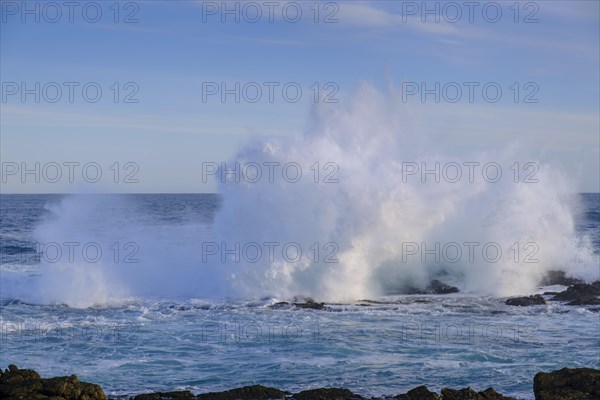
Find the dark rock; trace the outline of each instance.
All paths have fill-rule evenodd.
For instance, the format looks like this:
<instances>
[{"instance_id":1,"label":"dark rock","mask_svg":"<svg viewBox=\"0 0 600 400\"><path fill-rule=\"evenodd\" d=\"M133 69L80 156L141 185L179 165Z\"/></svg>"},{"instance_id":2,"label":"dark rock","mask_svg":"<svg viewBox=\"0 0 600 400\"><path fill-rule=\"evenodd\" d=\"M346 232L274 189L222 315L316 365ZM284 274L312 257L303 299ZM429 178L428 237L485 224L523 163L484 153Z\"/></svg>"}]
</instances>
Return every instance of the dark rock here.
<instances>
[{"instance_id":1,"label":"dark rock","mask_svg":"<svg viewBox=\"0 0 600 400\"><path fill-rule=\"evenodd\" d=\"M572 277L567 277L565 271L559 270L554 270L552 271L548 271L546 275L542 279L540 283L541 286L560 285L569 286L584 283L582 280Z\"/></svg>"},{"instance_id":2,"label":"dark rock","mask_svg":"<svg viewBox=\"0 0 600 400\"><path fill-rule=\"evenodd\" d=\"M443 283L438 280L432 280L430 283L429 287L427 288L430 293L437 294L447 294L460 292L458 288Z\"/></svg>"},{"instance_id":3,"label":"dark rock","mask_svg":"<svg viewBox=\"0 0 600 400\"><path fill-rule=\"evenodd\" d=\"M555 295L559 293L560 292L557 292L547 291L542 294L544 295Z\"/></svg>"},{"instance_id":4,"label":"dark rock","mask_svg":"<svg viewBox=\"0 0 600 400\"><path fill-rule=\"evenodd\" d=\"M138 395L132 398L134 400L194 400L197 398L189 391L175 391L173 392L159 392L143 394Z\"/></svg>"},{"instance_id":5,"label":"dark rock","mask_svg":"<svg viewBox=\"0 0 600 400\"><path fill-rule=\"evenodd\" d=\"M460 292L458 288L448 285L438 280L432 280L428 286L424 289L420 289L412 287L406 290L406 294L447 294Z\"/></svg>"},{"instance_id":6,"label":"dark rock","mask_svg":"<svg viewBox=\"0 0 600 400\"><path fill-rule=\"evenodd\" d=\"M456 389L442 388L441 393L443 400L485 400L485 398L480 394L476 392L470 388L459 389L459 390Z\"/></svg>"},{"instance_id":7,"label":"dark rock","mask_svg":"<svg viewBox=\"0 0 600 400\"><path fill-rule=\"evenodd\" d=\"M505 304L515 306L523 306L542 305L546 304L545 299L540 295L534 295L530 296L526 296L520 297L510 298L505 301Z\"/></svg>"},{"instance_id":8,"label":"dark rock","mask_svg":"<svg viewBox=\"0 0 600 400\"><path fill-rule=\"evenodd\" d=\"M315 389L303 391L297 394L293 395L293 400L360 400L364 399L364 398L351 392L350 390L342 388L322 388L318 389Z\"/></svg>"},{"instance_id":9,"label":"dark rock","mask_svg":"<svg viewBox=\"0 0 600 400\"><path fill-rule=\"evenodd\" d=\"M566 304L571 306L586 305L600 305L600 298L594 296L592 297L585 297L574 300Z\"/></svg>"},{"instance_id":10,"label":"dark rock","mask_svg":"<svg viewBox=\"0 0 600 400\"><path fill-rule=\"evenodd\" d=\"M489 388L485 390L478 393L485 399L488 400L516 400L515 398L511 397L503 396L502 394L498 393L492 388Z\"/></svg>"},{"instance_id":11,"label":"dark rock","mask_svg":"<svg viewBox=\"0 0 600 400\"><path fill-rule=\"evenodd\" d=\"M95 400L106 399L106 396L100 386L95 384L80 382L76 375L72 375L68 377L59 377L46 379L42 379L43 389L41 393L50 396L56 396L63 397L67 399L90 400Z\"/></svg>"},{"instance_id":12,"label":"dark rock","mask_svg":"<svg viewBox=\"0 0 600 400\"><path fill-rule=\"evenodd\" d=\"M269 308L276 309L280 309L289 308L290 306L291 305L287 302L278 302L269 306L271 307Z\"/></svg>"},{"instance_id":13,"label":"dark rock","mask_svg":"<svg viewBox=\"0 0 600 400\"><path fill-rule=\"evenodd\" d=\"M195 399L202 400L256 400L285 399L285 393L279 389L261 386L262 385L254 385L233 389L228 391L202 394L198 395Z\"/></svg>"},{"instance_id":14,"label":"dark rock","mask_svg":"<svg viewBox=\"0 0 600 400\"><path fill-rule=\"evenodd\" d=\"M407 392L407 393L396 396L395 399L400 400L439 400L439 396L434 392L429 391L426 386L419 386Z\"/></svg>"},{"instance_id":15,"label":"dark rock","mask_svg":"<svg viewBox=\"0 0 600 400\"><path fill-rule=\"evenodd\" d=\"M600 370L585 368L580 368L574 369L564 368L560 370L547 373L541 372L535 375L534 380L534 392L536 400L595 400L600 399Z\"/></svg>"},{"instance_id":16,"label":"dark rock","mask_svg":"<svg viewBox=\"0 0 600 400\"><path fill-rule=\"evenodd\" d=\"M320 310L324 308L326 303L322 302L316 302L312 300L307 300L306 302L300 303L293 303L297 308L310 309L315 309Z\"/></svg>"},{"instance_id":17,"label":"dark rock","mask_svg":"<svg viewBox=\"0 0 600 400\"><path fill-rule=\"evenodd\" d=\"M589 284L584 283L571 286L564 291L554 296L551 300L556 301L570 301L569 305L599 304L597 296L600 296L600 281Z\"/></svg>"},{"instance_id":18,"label":"dark rock","mask_svg":"<svg viewBox=\"0 0 600 400\"><path fill-rule=\"evenodd\" d=\"M52 399L59 400L63 399L74 400L106 400L106 396L100 386L84 382L80 382L77 376L73 375L69 377L61 377L45 379L41 378L38 373L32 370L20 369L11 364L0 376L0 398L17 399Z\"/></svg>"}]
</instances>

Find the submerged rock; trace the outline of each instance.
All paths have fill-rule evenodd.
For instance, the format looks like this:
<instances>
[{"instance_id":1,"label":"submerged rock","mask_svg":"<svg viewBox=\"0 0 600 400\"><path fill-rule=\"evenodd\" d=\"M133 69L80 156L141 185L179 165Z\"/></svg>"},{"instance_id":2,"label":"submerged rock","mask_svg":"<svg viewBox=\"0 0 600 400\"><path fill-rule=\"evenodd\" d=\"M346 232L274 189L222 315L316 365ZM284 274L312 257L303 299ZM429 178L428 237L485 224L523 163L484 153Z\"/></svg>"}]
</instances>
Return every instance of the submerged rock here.
<instances>
[{"instance_id":1,"label":"submerged rock","mask_svg":"<svg viewBox=\"0 0 600 400\"><path fill-rule=\"evenodd\" d=\"M299 393L292 396L292 399L297 400L363 400L364 398L360 396L355 394L349 390L344 388L321 388L319 389L315 389L303 391Z\"/></svg>"},{"instance_id":2,"label":"submerged rock","mask_svg":"<svg viewBox=\"0 0 600 400\"><path fill-rule=\"evenodd\" d=\"M275 388L260 386L262 385L253 385L222 392L207 393L198 395L195 399L202 400L265 400L278 399L285 400L285 392Z\"/></svg>"},{"instance_id":3,"label":"submerged rock","mask_svg":"<svg viewBox=\"0 0 600 400\"><path fill-rule=\"evenodd\" d=\"M546 272L548 273L540 280L540 285L543 286L559 285L568 286L584 283L582 280L572 277L567 277L565 271L559 270L554 270Z\"/></svg>"},{"instance_id":4,"label":"submerged rock","mask_svg":"<svg viewBox=\"0 0 600 400\"><path fill-rule=\"evenodd\" d=\"M524 306L541 305L545 305L546 303L545 299L540 295L533 295L531 296L524 296L520 297L510 298L505 301L505 304L515 306Z\"/></svg>"},{"instance_id":5,"label":"submerged rock","mask_svg":"<svg viewBox=\"0 0 600 400\"><path fill-rule=\"evenodd\" d=\"M595 400L600 399L600 370L585 368L578 368L574 369L565 368L548 373L541 372L535 375L533 388L536 400Z\"/></svg>"},{"instance_id":6,"label":"submerged rock","mask_svg":"<svg viewBox=\"0 0 600 400\"><path fill-rule=\"evenodd\" d=\"M429 391L426 386L420 386L411 390L404 394L401 394L395 397L395 399L400 400L439 400L439 396L434 392Z\"/></svg>"},{"instance_id":7,"label":"submerged rock","mask_svg":"<svg viewBox=\"0 0 600 400\"><path fill-rule=\"evenodd\" d=\"M591 284L584 283L571 286L564 291L557 294L550 300L555 301L569 301L568 305L584 305L589 304L593 305L600 304L597 296L600 296L600 281L596 281Z\"/></svg>"}]
</instances>

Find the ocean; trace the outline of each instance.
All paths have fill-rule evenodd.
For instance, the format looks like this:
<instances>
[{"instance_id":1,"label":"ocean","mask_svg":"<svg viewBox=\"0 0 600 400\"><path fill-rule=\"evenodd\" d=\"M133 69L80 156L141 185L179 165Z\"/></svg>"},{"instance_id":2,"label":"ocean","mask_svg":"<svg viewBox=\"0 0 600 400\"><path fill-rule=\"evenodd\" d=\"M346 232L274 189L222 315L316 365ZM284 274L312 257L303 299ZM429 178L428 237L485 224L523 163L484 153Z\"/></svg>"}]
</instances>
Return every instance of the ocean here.
<instances>
[{"instance_id":1,"label":"ocean","mask_svg":"<svg viewBox=\"0 0 600 400\"><path fill-rule=\"evenodd\" d=\"M218 391L251 384L272 386L293 392L315 387L345 387L364 396L395 395L422 384L437 391L442 387L472 387L480 391L491 386L505 395L532 400L532 377L538 372L570 367L600 368L600 314L598 306L570 306L557 302L531 307L505 306L506 296L564 290L564 286L534 287L524 294L522 285L547 270L561 269L587 280L600 278L600 194L581 194L569 199L574 225L569 244L541 241L518 244L524 254L510 253L511 263L458 260L440 249L455 250L468 239L463 229L450 236L442 229L411 242L401 241L402 254L373 262L378 267L348 268L350 248L356 249L366 235L356 235L350 240L341 235L323 234L305 213L295 222L283 219L268 198L264 209L250 211L270 221L257 237L239 231L251 230L251 215L237 225L228 218L234 208L225 196L211 194L87 195L1 195L0 364L31 368L46 376L77 374L83 380L100 384L109 395L118 396L152 391L189 390L196 392ZM410 287L423 287L421 271L461 290L450 294L408 294ZM277 231L281 223L296 227L307 240L291 240L290 231ZM321 309L295 307L291 302L306 303L309 298L326 303ZM524 256L539 257L531 273L522 273ZM543 250L549 246L570 256L555 262L546 258L554 253ZM440 250L432 243L424 252L419 249L423 237L435 238ZM375 245L363 246L364 266ZM338 224L327 232L353 231ZM445 267L450 264L470 264L462 267ZM301 229L303 219L311 224ZM382 246L394 244L384 239Z\"/></svg>"}]
</instances>

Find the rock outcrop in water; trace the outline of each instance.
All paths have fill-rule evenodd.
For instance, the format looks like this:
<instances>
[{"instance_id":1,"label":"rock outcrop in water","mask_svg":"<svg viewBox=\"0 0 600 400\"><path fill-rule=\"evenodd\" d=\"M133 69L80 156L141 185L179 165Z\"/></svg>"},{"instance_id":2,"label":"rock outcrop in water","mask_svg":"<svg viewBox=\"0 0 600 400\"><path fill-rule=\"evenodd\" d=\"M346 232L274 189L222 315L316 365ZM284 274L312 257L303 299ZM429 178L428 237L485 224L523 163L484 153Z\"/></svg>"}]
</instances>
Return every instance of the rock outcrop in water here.
<instances>
[{"instance_id":1,"label":"rock outcrop in water","mask_svg":"<svg viewBox=\"0 0 600 400\"><path fill-rule=\"evenodd\" d=\"M79 381L77 375L72 375L67 377L43 378L35 371L27 369L19 369L14 365L10 365L4 372L0 372L0 398L3 399L27 400L31 399L66 400L106 400L107 398L101 387L98 385Z\"/></svg>"},{"instance_id":2,"label":"rock outcrop in water","mask_svg":"<svg viewBox=\"0 0 600 400\"><path fill-rule=\"evenodd\" d=\"M505 301L505 304L515 306L524 306L541 305L545 305L546 303L545 299L540 295L533 295L531 296L526 296L520 297L510 298Z\"/></svg>"},{"instance_id":3,"label":"rock outcrop in water","mask_svg":"<svg viewBox=\"0 0 600 400\"><path fill-rule=\"evenodd\" d=\"M429 284L425 289L409 288L408 289L406 294L445 294L458 293L459 289L453 286L448 285L438 280L432 280Z\"/></svg>"},{"instance_id":4,"label":"rock outcrop in water","mask_svg":"<svg viewBox=\"0 0 600 400\"><path fill-rule=\"evenodd\" d=\"M541 372L535 375L534 380L534 392L536 400L596 400L600 399L600 370L585 368L580 368L574 369L564 368L560 370L547 373Z\"/></svg>"},{"instance_id":5,"label":"rock outcrop in water","mask_svg":"<svg viewBox=\"0 0 600 400\"><path fill-rule=\"evenodd\" d=\"M67 377L41 378L35 370L19 369L11 364L3 373L0 369L0 399L15 400L108 400L100 385L82 382L74 375ZM258 385L253 385L220 392L214 392L195 395L189 391L160 392L141 394L128 398L132 400L365 400L365 398L345 388L321 388L302 391L296 394L291 394L275 388ZM533 387L536 400L600 400L600 370L586 368L564 369L547 373L541 372L535 375ZM392 397L384 397L380 399L413 400L516 400L496 392L493 388L478 392L470 388L457 389L443 388L440 394L428 390L426 386L419 386L405 393ZM123 400L128 396L120 396L113 399Z\"/></svg>"},{"instance_id":6,"label":"rock outcrop in water","mask_svg":"<svg viewBox=\"0 0 600 400\"><path fill-rule=\"evenodd\" d=\"M600 281L596 281L591 284L584 283L572 285L566 290L555 295L551 300L556 301L569 301L568 305L595 305L600 304L600 299L596 296L600 296Z\"/></svg>"}]
</instances>

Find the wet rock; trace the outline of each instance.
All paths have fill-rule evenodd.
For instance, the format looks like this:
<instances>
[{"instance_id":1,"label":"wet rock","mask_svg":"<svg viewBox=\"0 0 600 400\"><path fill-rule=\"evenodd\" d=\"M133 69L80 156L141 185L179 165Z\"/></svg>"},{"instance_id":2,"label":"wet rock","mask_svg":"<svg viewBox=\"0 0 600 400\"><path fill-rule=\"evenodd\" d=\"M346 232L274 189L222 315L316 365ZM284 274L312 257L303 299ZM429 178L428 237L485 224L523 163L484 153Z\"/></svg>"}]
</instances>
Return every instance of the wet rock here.
<instances>
[{"instance_id":1,"label":"wet rock","mask_svg":"<svg viewBox=\"0 0 600 400\"><path fill-rule=\"evenodd\" d=\"M435 294L446 294L455 293L459 292L459 289L441 282L438 280L432 280L429 285L427 289L430 293Z\"/></svg>"},{"instance_id":2,"label":"wet rock","mask_svg":"<svg viewBox=\"0 0 600 400\"><path fill-rule=\"evenodd\" d=\"M434 392L429 391L426 386L420 386L411 390L404 394L401 394L395 397L395 399L400 400L439 400L439 396Z\"/></svg>"},{"instance_id":3,"label":"wet rock","mask_svg":"<svg viewBox=\"0 0 600 400\"><path fill-rule=\"evenodd\" d=\"M406 294L447 294L460 292L458 288L448 285L438 280L432 280L429 284L425 289L409 288L407 289Z\"/></svg>"},{"instance_id":4,"label":"wet rock","mask_svg":"<svg viewBox=\"0 0 600 400\"><path fill-rule=\"evenodd\" d=\"M505 304L515 306L523 306L542 305L546 304L545 299L540 295L534 295L530 296L526 296L520 297L510 298L505 301Z\"/></svg>"},{"instance_id":5,"label":"wet rock","mask_svg":"<svg viewBox=\"0 0 600 400\"><path fill-rule=\"evenodd\" d=\"M563 368L563 369L547 373L541 372L535 375L534 380L534 392L536 400L587 400L600 399L600 370L585 368L579 368L575 369Z\"/></svg>"},{"instance_id":6,"label":"wet rock","mask_svg":"<svg viewBox=\"0 0 600 400\"><path fill-rule=\"evenodd\" d=\"M24 369L18 369L15 365L11 365L0 375L0 398L15 399L49 399L60 400L64 399L73 400L106 400L106 396L100 386L93 384L79 381L78 377L74 375L67 377L60 377L45 379L41 378L38 373L32 370Z\"/></svg>"},{"instance_id":7,"label":"wet rock","mask_svg":"<svg viewBox=\"0 0 600 400\"><path fill-rule=\"evenodd\" d=\"M567 277L565 271L559 270L555 270L551 271L548 271L546 275L544 276L540 282L540 286L562 285L567 286L584 283L582 280L572 277Z\"/></svg>"},{"instance_id":8,"label":"wet rock","mask_svg":"<svg viewBox=\"0 0 600 400\"><path fill-rule=\"evenodd\" d=\"M569 305L578 305L593 304L591 305L599 304L597 296L600 296L600 281L589 284L584 283L571 286L564 291L554 296L551 300L556 301L570 301Z\"/></svg>"},{"instance_id":9,"label":"wet rock","mask_svg":"<svg viewBox=\"0 0 600 400\"><path fill-rule=\"evenodd\" d=\"M269 308L276 309L286 309L290 307L290 304L287 302L278 302L269 306L271 307Z\"/></svg>"},{"instance_id":10,"label":"wet rock","mask_svg":"<svg viewBox=\"0 0 600 400\"><path fill-rule=\"evenodd\" d=\"M485 398L480 394L476 392L470 388L458 389L442 388L441 393L443 400L485 400Z\"/></svg>"},{"instance_id":11,"label":"wet rock","mask_svg":"<svg viewBox=\"0 0 600 400\"><path fill-rule=\"evenodd\" d=\"M43 390L43 394L62 397L66 399L89 400L97 400L106 399L106 396L99 385L84 382L80 382L76 375L72 375L68 377L59 377L46 379L42 379Z\"/></svg>"},{"instance_id":12,"label":"wet rock","mask_svg":"<svg viewBox=\"0 0 600 400\"><path fill-rule=\"evenodd\" d=\"M489 388L485 390L478 393L485 399L488 400L516 400L515 398L511 397L503 396L502 394L498 393L492 388Z\"/></svg>"},{"instance_id":13,"label":"wet rock","mask_svg":"<svg viewBox=\"0 0 600 400\"><path fill-rule=\"evenodd\" d=\"M293 400L363 400L364 398L351 392L350 390L342 388L321 388L319 389L315 389L303 391L297 394L293 395Z\"/></svg>"},{"instance_id":14,"label":"wet rock","mask_svg":"<svg viewBox=\"0 0 600 400\"><path fill-rule=\"evenodd\" d=\"M316 302L310 299L305 302L299 303L293 303L297 308L321 310L321 309L325 308L325 303L323 302Z\"/></svg>"},{"instance_id":15,"label":"wet rock","mask_svg":"<svg viewBox=\"0 0 600 400\"><path fill-rule=\"evenodd\" d=\"M134 400L193 400L197 398L189 391L176 391L174 392L159 392L143 394L138 395L132 398Z\"/></svg>"},{"instance_id":16,"label":"wet rock","mask_svg":"<svg viewBox=\"0 0 600 400\"><path fill-rule=\"evenodd\" d=\"M233 389L228 391L202 394L198 395L195 399L202 400L258 400L285 399L285 392L275 388L266 387L259 385L254 385Z\"/></svg>"}]
</instances>

